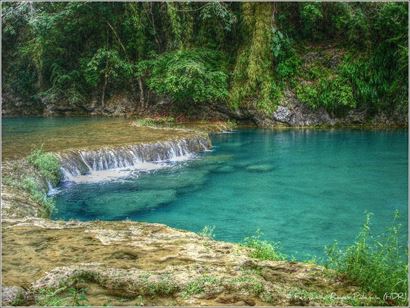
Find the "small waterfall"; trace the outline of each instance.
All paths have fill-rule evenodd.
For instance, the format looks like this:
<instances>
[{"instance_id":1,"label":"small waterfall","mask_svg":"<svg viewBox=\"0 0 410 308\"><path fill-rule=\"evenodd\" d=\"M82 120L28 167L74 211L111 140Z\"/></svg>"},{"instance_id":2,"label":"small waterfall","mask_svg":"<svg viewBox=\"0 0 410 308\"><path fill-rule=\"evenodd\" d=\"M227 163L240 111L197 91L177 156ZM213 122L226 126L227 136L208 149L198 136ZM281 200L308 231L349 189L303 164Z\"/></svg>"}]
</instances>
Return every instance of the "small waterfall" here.
<instances>
[{"instance_id":1,"label":"small waterfall","mask_svg":"<svg viewBox=\"0 0 410 308\"><path fill-rule=\"evenodd\" d=\"M58 189L57 189L54 187L53 186L50 181L47 180L47 196L51 196L56 194L58 193Z\"/></svg>"},{"instance_id":2,"label":"small waterfall","mask_svg":"<svg viewBox=\"0 0 410 308\"><path fill-rule=\"evenodd\" d=\"M122 146L115 148L104 148L93 150L71 150L58 154L61 165L61 170L65 181L74 179L74 177L87 175L97 171L121 169L128 169L137 168L143 164L157 162L176 161L186 159L195 153L209 149L211 145L208 136L189 138L172 141L166 141L153 143Z\"/></svg>"}]
</instances>

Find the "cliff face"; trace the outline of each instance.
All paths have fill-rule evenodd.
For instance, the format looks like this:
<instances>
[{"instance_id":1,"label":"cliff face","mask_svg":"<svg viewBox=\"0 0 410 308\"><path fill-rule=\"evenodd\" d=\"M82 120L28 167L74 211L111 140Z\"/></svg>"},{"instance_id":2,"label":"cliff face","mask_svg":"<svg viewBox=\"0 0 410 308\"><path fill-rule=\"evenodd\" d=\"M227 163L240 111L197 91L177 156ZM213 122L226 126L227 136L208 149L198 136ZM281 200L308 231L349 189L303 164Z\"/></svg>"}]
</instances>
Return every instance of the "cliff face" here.
<instances>
[{"instance_id":1,"label":"cliff face","mask_svg":"<svg viewBox=\"0 0 410 308\"><path fill-rule=\"evenodd\" d=\"M382 112L374 114L370 114L367 110L353 109L349 111L344 115L340 116L333 115L323 108L313 109L300 101L292 90L288 89L283 92L283 97L273 113L267 114L254 109L240 109L236 111L224 110L217 106L222 114L227 114L231 117L240 121L245 120L253 122L259 127L276 127L280 126L297 127L315 127L319 126L326 127L362 126L369 127L408 127L408 118L407 114L399 111L394 111L390 113Z\"/></svg>"}]
</instances>

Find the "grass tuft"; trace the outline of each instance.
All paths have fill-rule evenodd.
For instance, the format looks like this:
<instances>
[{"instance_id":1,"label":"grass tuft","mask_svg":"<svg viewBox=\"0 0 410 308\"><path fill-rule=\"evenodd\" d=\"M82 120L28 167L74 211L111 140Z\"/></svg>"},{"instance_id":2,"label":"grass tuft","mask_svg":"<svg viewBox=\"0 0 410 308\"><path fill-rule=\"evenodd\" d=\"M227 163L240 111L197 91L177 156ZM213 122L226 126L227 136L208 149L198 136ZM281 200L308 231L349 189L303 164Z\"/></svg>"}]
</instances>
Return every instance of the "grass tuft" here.
<instances>
[{"instance_id":1,"label":"grass tuft","mask_svg":"<svg viewBox=\"0 0 410 308\"><path fill-rule=\"evenodd\" d=\"M264 260L269 260L276 261L285 260L286 256L279 251L279 243L274 243L261 239L262 235L263 235L261 231L257 230L255 235L245 238L242 245L251 249L250 257L257 259Z\"/></svg>"},{"instance_id":2,"label":"grass tuft","mask_svg":"<svg viewBox=\"0 0 410 308\"><path fill-rule=\"evenodd\" d=\"M219 284L219 279L215 277L211 276L202 276L188 283L184 290L183 289L182 296L184 298L188 298L193 295L203 293L208 288L214 287L215 285Z\"/></svg>"},{"instance_id":3,"label":"grass tuft","mask_svg":"<svg viewBox=\"0 0 410 308\"><path fill-rule=\"evenodd\" d=\"M149 117L135 120L135 122L136 126L147 127L170 127L174 125L175 123L175 118L171 117L162 117L148 118Z\"/></svg>"},{"instance_id":4,"label":"grass tuft","mask_svg":"<svg viewBox=\"0 0 410 308\"><path fill-rule=\"evenodd\" d=\"M169 275L164 275L157 280L152 279L148 273L147 275L143 275L141 278L142 284L142 290L141 290L145 296L146 295L152 296L159 295L168 296L173 294L179 290L177 285L174 282Z\"/></svg>"},{"instance_id":5,"label":"grass tuft","mask_svg":"<svg viewBox=\"0 0 410 308\"><path fill-rule=\"evenodd\" d=\"M335 270L339 273L351 280L359 284L363 290L371 292L385 301L386 304L393 305L408 305L407 293L408 289L408 266L407 259L402 256L407 255L407 249L400 244L400 232L401 226L397 221L400 215L396 211L392 226L383 234L378 236L371 233L371 214L367 214L365 222L354 244L344 249L340 249L336 241L332 246L326 248L328 259L326 266Z\"/></svg>"},{"instance_id":6,"label":"grass tuft","mask_svg":"<svg viewBox=\"0 0 410 308\"><path fill-rule=\"evenodd\" d=\"M44 152L41 146L41 148L33 150L27 158L28 162L39 171L42 176L53 185L57 185L61 178L60 168L60 164L58 158L52 153Z\"/></svg>"},{"instance_id":7,"label":"grass tuft","mask_svg":"<svg viewBox=\"0 0 410 308\"><path fill-rule=\"evenodd\" d=\"M83 306L87 305L88 301L86 294L86 289L82 288L77 288L71 287L63 286L59 288L45 288L39 290L36 296L36 305L41 306Z\"/></svg>"}]
</instances>

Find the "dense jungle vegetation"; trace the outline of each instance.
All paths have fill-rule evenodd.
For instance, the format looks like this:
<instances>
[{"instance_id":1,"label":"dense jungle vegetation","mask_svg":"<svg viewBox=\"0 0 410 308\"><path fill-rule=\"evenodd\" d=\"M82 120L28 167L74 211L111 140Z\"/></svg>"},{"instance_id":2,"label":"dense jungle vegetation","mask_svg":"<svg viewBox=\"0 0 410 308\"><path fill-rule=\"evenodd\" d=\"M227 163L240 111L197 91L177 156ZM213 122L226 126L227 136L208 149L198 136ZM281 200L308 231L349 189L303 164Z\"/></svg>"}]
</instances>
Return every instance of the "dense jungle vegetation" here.
<instances>
[{"instance_id":1,"label":"dense jungle vegetation","mask_svg":"<svg viewBox=\"0 0 410 308\"><path fill-rule=\"evenodd\" d=\"M89 3L85 2L59 3L5 3L2 8L3 36L3 95L16 99L29 108L41 110L45 107L62 101L80 108L93 97L102 109L109 96L125 92L143 111L163 97L169 98L174 106L183 110L191 106L217 104L232 109L245 108L268 112L274 111L286 89L291 89L300 101L313 108L323 107L333 114L338 115L352 109L362 109L371 113L397 111L406 113L408 92L408 4L404 3L223 3L215 1L206 3ZM321 61L308 61L311 51L319 51L330 46L330 50ZM334 64L335 55L340 56Z\"/></svg>"}]
</instances>

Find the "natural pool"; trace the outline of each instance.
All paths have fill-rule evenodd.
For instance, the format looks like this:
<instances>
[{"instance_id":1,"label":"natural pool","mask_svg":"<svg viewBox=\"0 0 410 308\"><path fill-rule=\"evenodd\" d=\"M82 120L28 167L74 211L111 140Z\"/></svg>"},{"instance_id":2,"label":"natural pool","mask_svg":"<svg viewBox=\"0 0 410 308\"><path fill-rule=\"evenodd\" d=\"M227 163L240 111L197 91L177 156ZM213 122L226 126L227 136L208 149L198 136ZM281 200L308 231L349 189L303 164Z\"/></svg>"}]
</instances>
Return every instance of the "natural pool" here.
<instances>
[{"instance_id":1,"label":"natural pool","mask_svg":"<svg viewBox=\"0 0 410 308\"><path fill-rule=\"evenodd\" d=\"M407 209L408 165L407 161L408 135L404 130L373 131L363 130L264 130L248 129L229 134L213 135L212 140L214 147L212 152L203 153L193 160L169 164L168 168L136 174L126 179L108 182L69 185L56 195L57 211L53 214L54 219L105 220L129 220L163 223L173 227L195 231L199 231L206 225L215 226L216 240L239 241L261 229L266 240L279 241L284 252L303 260L312 256L323 256L325 246L336 240L342 245L352 243L364 220L365 211L374 212L373 229L376 233L382 232L391 223L394 210L400 210L404 231L407 235Z\"/></svg>"}]
</instances>

